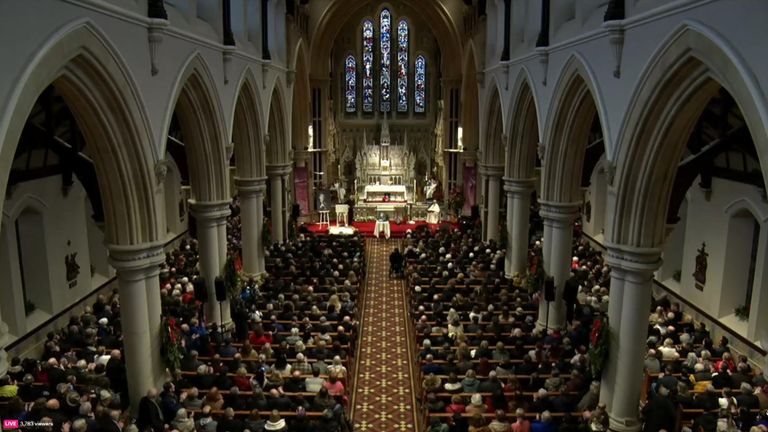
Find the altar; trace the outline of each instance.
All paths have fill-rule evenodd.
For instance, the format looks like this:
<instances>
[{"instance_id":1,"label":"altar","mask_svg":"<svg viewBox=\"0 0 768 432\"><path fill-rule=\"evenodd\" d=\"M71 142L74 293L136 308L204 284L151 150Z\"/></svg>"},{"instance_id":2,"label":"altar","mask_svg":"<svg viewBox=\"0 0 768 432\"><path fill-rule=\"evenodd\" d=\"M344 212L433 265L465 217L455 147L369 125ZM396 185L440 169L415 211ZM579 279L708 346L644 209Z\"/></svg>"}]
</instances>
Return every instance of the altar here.
<instances>
[{"instance_id":1,"label":"altar","mask_svg":"<svg viewBox=\"0 0 768 432\"><path fill-rule=\"evenodd\" d=\"M376 201L385 202L407 202L407 189L405 185L365 185L363 193L363 199L367 202L372 202Z\"/></svg>"},{"instance_id":2,"label":"altar","mask_svg":"<svg viewBox=\"0 0 768 432\"><path fill-rule=\"evenodd\" d=\"M374 218L379 219L382 215L390 219L403 218L409 218L410 212L410 206L415 196L415 172L414 165L417 157L409 151L406 145L392 145L389 130L389 124L385 115L382 125L380 140L378 144L373 141L369 143L365 141L355 157L356 172L355 189L357 197L356 209L359 216L366 218Z\"/></svg>"}]
</instances>

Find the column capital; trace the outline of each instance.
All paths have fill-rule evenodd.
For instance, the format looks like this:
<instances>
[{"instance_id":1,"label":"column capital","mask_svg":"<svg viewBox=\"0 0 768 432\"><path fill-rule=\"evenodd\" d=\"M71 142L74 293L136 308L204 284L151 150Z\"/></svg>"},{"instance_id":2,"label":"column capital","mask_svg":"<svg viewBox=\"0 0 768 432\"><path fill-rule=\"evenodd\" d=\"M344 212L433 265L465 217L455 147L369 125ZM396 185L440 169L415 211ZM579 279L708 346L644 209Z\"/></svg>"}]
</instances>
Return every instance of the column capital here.
<instances>
[{"instance_id":1,"label":"column capital","mask_svg":"<svg viewBox=\"0 0 768 432\"><path fill-rule=\"evenodd\" d=\"M521 193L530 194L534 190L536 178L524 179L512 178L504 177L504 191L510 193Z\"/></svg>"},{"instance_id":2,"label":"column capital","mask_svg":"<svg viewBox=\"0 0 768 432\"><path fill-rule=\"evenodd\" d=\"M280 176L286 175L290 173L292 168L291 162L286 164L266 165L266 172L269 177Z\"/></svg>"},{"instance_id":3,"label":"column capital","mask_svg":"<svg viewBox=\"0 0 768 432\"><path fill-rule=\"evenodd\" d=\"M190 200L190 209L195 218L200 222L203 221L217 221L225 218L230 215L231 211L229 207L231 201L202 201Z\"/></svg>"},{"instance_id":4,"label":"column capital","mask_svg":"<svg viewBox=\"0 0 768 432\"><path fill-rule=\"evenodd\" d=\"M147 243L135 245L108 245L109 257L109 263L121 276L136 280L145 278L150 275L153 271L159 273L159 266L164 263L165 259L164 245L161 241L154 243Z\"/></svg>"},{"instance_id":5,"label":"column capital","mask_svg":"<svg viewBox=\"0 0 768 432\"><path fill-rule=\"evenodd\" d=\"M266 185L267 177L249 178L243 178L235 177L234 182L239 195L242 197L263 195L266 190Z\"/></svg>"},{"instance_id":6,"label":"column capital","mask_svg":"<svg viewBox=\"0 0 768 432\"><path fill-rule=\"evenodd\" d=\"M658 248L638 247L618 244L606 242L605 262L612 268L612 275L625 279L631 279L637 281L652 280L655 271L662 265L662 249Z\"/></svg>"},{"instance_id":7,"label":"column capital","mask_svg":"<svg viewBox=\"0 0 768 432\"><path fill-rule=\"evenodd\" d=\"M546 220L572 223L579 215L579 203L565 202L557 202L539 201L540 207L539 215Z\"/></svg>"},{"instance_id":8,"label":"column capital","mask_svg":"<svg viewBox=\"0 0 768 432\"><path fill-rule=\"evenodd\" d=\"M479 166L479 172L483 175L489 177L502 177L504 173L504 169L505 169L504 165L493 165L480 163Z\"/></svg>"}]
</instances>

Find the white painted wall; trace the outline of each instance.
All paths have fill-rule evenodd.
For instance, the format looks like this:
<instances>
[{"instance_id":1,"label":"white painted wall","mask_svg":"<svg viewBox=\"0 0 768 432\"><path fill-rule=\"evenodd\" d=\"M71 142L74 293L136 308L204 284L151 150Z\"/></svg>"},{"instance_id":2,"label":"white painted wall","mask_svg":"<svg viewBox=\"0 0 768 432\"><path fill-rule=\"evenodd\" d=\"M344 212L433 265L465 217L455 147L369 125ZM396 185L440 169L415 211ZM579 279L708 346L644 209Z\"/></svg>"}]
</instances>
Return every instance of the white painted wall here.
<instances>
[{"instance_id":1,"label":"white painted wall","mask_svg":"<svg viewBox=\"0 0 768 432\"><path fill-rule=\"evenodd\" d=\"M0 255L3 277L3 300L2 316L11 326L13 334L26 330L18 249L16 245L17 237L14 223L17 218L31 211L39 214L42 225L22 224L19 231L23 244L30 244L30 250L22 247L21 256L24 261L27 292L38 307L48 315L54 315L85 295L94 288L91 276L91 246L97 248L93 255L98 256L97 265L107 272L100 279L110 276L110 270L105 269L106 251L103 245L103 236L93 223L86 193L81 184L76 179L67 196L62 195L61 180L59 175L18 184L14 189L12 197L6 201L2 230L3 245ZM71 288L66 278L65 256L77 253L76 260L80 267L80 272ZM34 268L27 264L32 262L39 263ZM93 227L88 228L89 220ZM10 300L6 306L6 297Z\"/></svg>"},{"instance_id":2,"label":"white painted wall","mask_svg":"<svg viewBox=\"0 0 768 432\"><path fill-rule=\"evenodd\" d=\"M738 220L745 216L749 218L755 217L761 223L760 244L757 257L758 267L755 273L752 300L752 311L749 323L736 323L738 327L750 328L748 333L751 340L759 340L761 330L759 324L761 316L758 311L766 307L768 286L765 282L764 271L766 267L765 240L767 226L763 215L768 215L768 204L761 197L757 187L722 179L714 178L711 195L707 201L704 191L699 188L696 181L688 193L687 210L678 225L685 228L681 266L681 280L679 285L667 284L683 297L691 301L714 317L732 319L734 308L743 304L746 288L749 255L752 243L752 226L749 220ZM695 287L693 276L697 254L702 242L706 242L706 250L708 254L707 282L702 292ZM669 238L664 252L673 250L671 243L680 240L676 228ZM671 277L672 268L664 270L664 275Z\"/></svg>"}]
</instances>

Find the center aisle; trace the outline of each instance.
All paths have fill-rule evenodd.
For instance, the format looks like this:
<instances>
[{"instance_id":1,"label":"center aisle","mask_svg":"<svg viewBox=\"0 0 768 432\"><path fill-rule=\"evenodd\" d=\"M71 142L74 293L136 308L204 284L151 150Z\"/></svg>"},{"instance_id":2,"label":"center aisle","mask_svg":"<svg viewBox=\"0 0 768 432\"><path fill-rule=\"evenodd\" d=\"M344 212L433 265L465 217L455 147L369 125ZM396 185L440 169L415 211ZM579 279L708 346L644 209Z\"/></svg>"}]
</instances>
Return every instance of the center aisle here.
<instances>
[{"instance_id":1,"label":"center aisle","mask_svg":"<svg viewBox=\"0 0 768 432\"><path fill-rule=\"evenodd\" d=\"M366 239L366 247L368 251L366 288L362 316L362 326L359 349L357 357L355 389L352 399L352 417L355 424L355 431L416 431L415 396L412 380L414 374L410 348L410 336L408 330L404 280L389 278L389 255L394 247L401 247L401 240Z\"/></svg>"}]
</instances>

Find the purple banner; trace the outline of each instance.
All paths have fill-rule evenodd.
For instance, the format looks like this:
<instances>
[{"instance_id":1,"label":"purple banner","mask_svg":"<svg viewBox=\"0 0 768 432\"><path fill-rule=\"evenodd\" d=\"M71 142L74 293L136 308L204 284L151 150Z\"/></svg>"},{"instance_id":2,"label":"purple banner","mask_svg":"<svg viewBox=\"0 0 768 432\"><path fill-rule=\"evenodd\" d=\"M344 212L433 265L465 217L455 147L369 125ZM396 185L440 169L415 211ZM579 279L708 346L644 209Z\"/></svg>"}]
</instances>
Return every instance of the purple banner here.
<instances>
[{"instance_id":1,"label":"purple banner","mask_svg":"<svg viewBox=\"0 0 768 432\"><path fill-rule=\"evenodd\" d=\"M471 207L476 204L476 166L464 166L463 183L465 202L462 210L462 214L471 214Z\"/></svg>"},{"instance_id":2,"label":"purple banner","mask_svg":"<svg viewBox=\"0 0 768 432\"><path fill-rule=\"evenodd\" d=\"M300 207L302 216L309 213L308 185L307 178L308 175L306 167L294 167L294 188L296 200Z\"/></svg>"}]
</instances>

